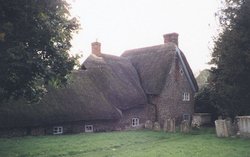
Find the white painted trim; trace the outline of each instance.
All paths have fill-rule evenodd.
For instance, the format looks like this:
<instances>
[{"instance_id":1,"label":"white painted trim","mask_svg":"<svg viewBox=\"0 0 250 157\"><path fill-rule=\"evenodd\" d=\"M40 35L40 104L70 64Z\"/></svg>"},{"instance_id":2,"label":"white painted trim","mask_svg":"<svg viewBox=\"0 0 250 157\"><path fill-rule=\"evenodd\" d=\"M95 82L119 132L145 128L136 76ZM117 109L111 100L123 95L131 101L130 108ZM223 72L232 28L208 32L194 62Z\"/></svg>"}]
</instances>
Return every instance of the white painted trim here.
<instances>
[{"instance_id":1,"label":"white painted trim","mask_svg":"<svg viewBox=\"0 0 250 157\"><path fill-rule=\"evenodd\" d=\"M190 101L190 93L188 92L184 92L182 96L182 100L185 101Z\"/></svg>"},{"instance_id":2,"label":"white painted trim","mask_svg":"<svg viewBox=\"0 0 250 157\"><path fill-rule=\"evenodd\" d=\"M93 125L85 125L85 132L90 133L88 132L93 132L94 128L93 129Z\"/></svg>"},{"instance_id":3,"label":"white painted trim","mask_svg":"<svg viewBox=\"0 0 250 157\"><path fill-rule=\"evenodd\" d=\"M139 118L132 118L132 127L136 127L139 126Z\"/></svg>"},{"instance_id":4,"label":"white painted trim","mask_svg":"<svg viewBox=\"0 0 250 157\"><path fill-rule=\"evenodd\" d=\"M54 135L63 134L63 126L54 126L53 129L53 133Z\"/></svg>"}]
</instances>

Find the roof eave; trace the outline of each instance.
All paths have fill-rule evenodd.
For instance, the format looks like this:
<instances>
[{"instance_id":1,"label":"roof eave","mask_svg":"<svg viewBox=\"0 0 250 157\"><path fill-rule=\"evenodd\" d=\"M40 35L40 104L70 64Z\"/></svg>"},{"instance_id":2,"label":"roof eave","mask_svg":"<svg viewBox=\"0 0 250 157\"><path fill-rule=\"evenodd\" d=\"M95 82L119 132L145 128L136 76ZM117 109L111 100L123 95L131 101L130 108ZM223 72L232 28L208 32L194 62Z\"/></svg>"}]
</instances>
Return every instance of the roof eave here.
<instances>
[{"instance_id":1,"label":"roof eave","mask_svg":"<svg viewBox=\"0 0 250 157\"><path fill-rule=\"evenodd\" d=\"M198 91L198 87L195 85L194 80L192 80L189 72L187 68L187 66L184 61L182 57L180 49L176 46L176 52L180 60L183 67L184 72L188 80L188 81L190 84L193 91L196 92Z\"/></svg>"}]
</instances>

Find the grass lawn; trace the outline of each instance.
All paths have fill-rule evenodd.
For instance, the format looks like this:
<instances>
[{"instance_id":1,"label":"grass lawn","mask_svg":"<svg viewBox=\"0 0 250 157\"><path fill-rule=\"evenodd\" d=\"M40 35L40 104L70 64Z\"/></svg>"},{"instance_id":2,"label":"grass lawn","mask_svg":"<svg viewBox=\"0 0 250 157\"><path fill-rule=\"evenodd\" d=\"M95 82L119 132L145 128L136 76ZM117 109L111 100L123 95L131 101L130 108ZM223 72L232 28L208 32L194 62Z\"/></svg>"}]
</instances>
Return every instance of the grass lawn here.
<instances>
[{"instance_id":1,"label":"grass lawn","mask_svg":"<svg viewBox=\"0 0 250 157\"><path fill-rule=\"evenodd\" d=\"M175 133L169 133L149 131L134 131L120 132L98 133L86 133L73 135L45 136L33 137L29 136L25 137L5 138L0 138L0 157L250 157L250 139L228 138L217 138L215 135L214 130L208 129L204 129L204 130L187 134Z\"/></svg>"}]
</instances>

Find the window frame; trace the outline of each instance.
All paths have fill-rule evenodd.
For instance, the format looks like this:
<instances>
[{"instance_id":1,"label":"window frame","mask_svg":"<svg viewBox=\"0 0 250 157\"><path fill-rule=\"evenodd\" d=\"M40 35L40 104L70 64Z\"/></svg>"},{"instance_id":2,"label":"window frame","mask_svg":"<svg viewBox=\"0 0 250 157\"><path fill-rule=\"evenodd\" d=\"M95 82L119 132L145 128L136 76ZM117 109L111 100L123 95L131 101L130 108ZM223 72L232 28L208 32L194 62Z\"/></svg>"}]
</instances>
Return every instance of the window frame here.
<instances>
[{"instance_id":1,"label":"window frame","mask_svg":"<svg viewBox=\"0 0 250 157\"><path fill-rule=\"evenodd\" d=\"M182 100L185 101L190 101L190 93L188 92L184 92L182 96Z\"/></svg>"},{"instance_id":2,"label":"window frame","mask_svg":"<svg viewBox=\"0 0 250 157\"><path fill-rule=\"evenodd\" d=\"M54 126L53 129L53 134L56 135L63 134L63 126Z\"/></svg>"},{"instance_id":3,"label":"window frame","mask_svg":"<svg viewBox=\"0 0 250 157\"><path fill-rule=\"evenodd\" d=\"M131 123L132 127L136 127L139 126L140 122L139 124L139 118L132 118L132 125Z\"/></svg>"},{"instance_id":4,"label":"window frame","mask_svg":"<svg viewBox=\"0 0 250 157\"><path fill-rule=\"evenodd\" d=\"M84 129L85 128L84 132L85 131L86 133L90 133L94 131L94 129L93 125L85 125ZM92 129L89 129L90 128Z\"/></svg>"},{"instance_id":5,"label":"window frame","mask_svg":"<svg viewBox=\"0 0 250 157\"><path fill-rule=\"evenodd\" d=\"M183 114L182 120L183 119L184 120L188 120L190 123L191 119L191 115L187 113ZM188 119L185 118L188 117Z\"/></svg>"}]
</instances>

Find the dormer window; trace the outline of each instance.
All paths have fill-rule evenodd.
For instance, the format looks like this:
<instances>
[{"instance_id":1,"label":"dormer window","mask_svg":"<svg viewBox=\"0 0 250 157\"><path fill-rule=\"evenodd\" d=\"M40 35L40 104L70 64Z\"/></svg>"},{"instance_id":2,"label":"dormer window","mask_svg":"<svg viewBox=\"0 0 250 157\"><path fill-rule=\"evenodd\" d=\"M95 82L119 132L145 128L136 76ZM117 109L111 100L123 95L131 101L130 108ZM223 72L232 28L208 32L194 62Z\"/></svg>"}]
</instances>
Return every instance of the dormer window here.
<instances>
[{"instance_id":1,"label":"dormer window","mask_svg":"<svg viewBox=\"0 0 250 157\"><path fill-rule=\"evenodd\" d=\"M183 101L190 101L190 93L186 92L184 92L183 95Z\"/></svg>"}]
</instances>

